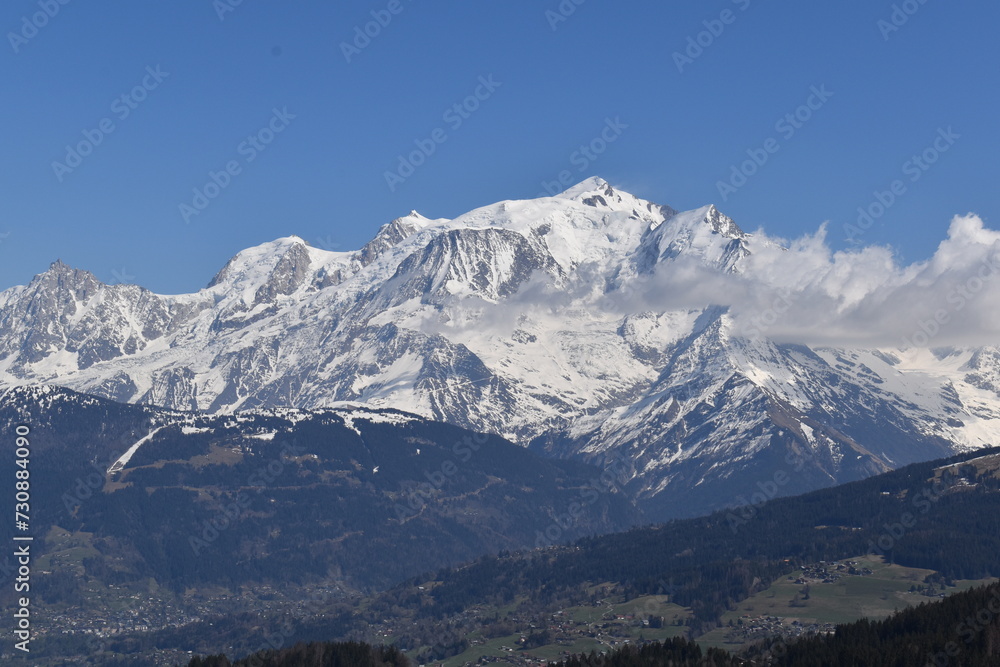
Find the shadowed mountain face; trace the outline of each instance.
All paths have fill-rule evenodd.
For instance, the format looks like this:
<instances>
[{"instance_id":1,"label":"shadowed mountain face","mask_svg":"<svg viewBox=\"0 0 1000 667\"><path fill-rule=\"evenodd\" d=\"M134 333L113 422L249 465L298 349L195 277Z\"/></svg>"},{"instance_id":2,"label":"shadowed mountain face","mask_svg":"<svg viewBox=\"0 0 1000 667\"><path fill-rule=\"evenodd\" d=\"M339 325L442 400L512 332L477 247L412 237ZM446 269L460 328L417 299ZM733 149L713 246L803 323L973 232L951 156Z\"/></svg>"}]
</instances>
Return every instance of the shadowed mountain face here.
<instances>
[{"instance_id":1,"label":"shadowed mountain face","mask_svg":"<svg viewBox=\"0 0 1000 667\"><path fill-rule=\"evenodd\" d=\"M394 411L345 406L314 412L282 409L212 416L121 404L48 386L7 390L0 399L0 426L8 433L18 424L29 424L34 501L32 527L42 553L52 548L66 529L83 541L84 562L65 563L66 597L92 580L134 584L146 576L177 590L195 586L331 581L353 588L383 587L419 573L502 550L517 550L625 528L639 521L639 514L620 491L620 469L610 466L604 469L573 461L547 460L500 438ZM0 467L13 478L14 462L8 459Z\"/></svg>"},{"instance_id":2,"label":"shadowed mountain face","mask_svg":"<svg viewBox=\"0 0 1000 667\"><path fill-rule=\"evenodd\" d=\"M642 200L593 177L555 197L492 204L450 220L431 220L413 212L390 223L359 251L327 253L291 236L239 252L198 294L163 296L132 285L104 285L90 274L58 263L26 285L0 293L0 385L50 383L123 402L223 414L265 408L325 408L346 400L405 411L504 438L567 459L627 461L628 486L652 517L665 518L736 504L780 473L789 477L776 492L783 495L857 478L959 449L989 444L1000 415L1000 356L994 348L936 350L917 357L893 350L833 349L778 343L746 332L722 306L680 307L673 291L698 287L664 278L697 271L723 279L741 276L749 258L772 242L746 233L713 206L683 212Z\"/></svg>"}]
</instances>

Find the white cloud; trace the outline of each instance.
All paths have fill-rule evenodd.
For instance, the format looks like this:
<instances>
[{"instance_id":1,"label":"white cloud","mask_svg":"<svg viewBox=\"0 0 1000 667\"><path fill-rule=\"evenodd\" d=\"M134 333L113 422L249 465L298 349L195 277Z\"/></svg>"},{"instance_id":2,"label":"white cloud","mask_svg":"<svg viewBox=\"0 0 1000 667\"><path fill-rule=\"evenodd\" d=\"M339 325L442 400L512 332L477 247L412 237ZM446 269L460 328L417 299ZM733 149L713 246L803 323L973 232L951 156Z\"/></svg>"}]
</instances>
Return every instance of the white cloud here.
<instances>
[{"instance_id":1,"label":"white cloud","mask_svg":"<svg viewBox=\"0 0 1000 667\"><path fill-rule=\"evenodd\" d=\"M557 281L539 271L515 295L494 305L468 295L447 304L448 322L431 328L443 332L482 327L508 336L524 318L557 317L571 309L591 309L621 313L694 309L712 305L727 306L732 319L734 335L769 338L776 341L818 345L888 347L1000 344L1000 232L987 229L979 217L973 214L953 218L946 238L929 260L906 265L898 264L890 247L873 246L834 252L827 243L825 224L814 233L788 242L757 233L750 240L751 254L741 262L740 273L723 273L691 257L677 257L660 263L654 274L626 279L622 288L606 291L606 275L592 267L577 267L568 281Z\"/></svg>"},{"instance_id":2,"label":"white cloud","mask_svg":"<svg viewBox=\"0 0 1000 667\"><path fill-rule=\"evenodd\" d=\"M733 315L737 331L749 335L762 335L779 341L812 344L890 346L984 345L1000 343L1000 310L1000 232L986 229L978 215L955 216L944 240L929 260L908 265L898 265L890 248L873 246L849 251L832 252L826 242L825 229L787 244L787 250L782 250L758 236L741 277L744 284L736 299L718 295Z\"/></svg>"}]
</instances>

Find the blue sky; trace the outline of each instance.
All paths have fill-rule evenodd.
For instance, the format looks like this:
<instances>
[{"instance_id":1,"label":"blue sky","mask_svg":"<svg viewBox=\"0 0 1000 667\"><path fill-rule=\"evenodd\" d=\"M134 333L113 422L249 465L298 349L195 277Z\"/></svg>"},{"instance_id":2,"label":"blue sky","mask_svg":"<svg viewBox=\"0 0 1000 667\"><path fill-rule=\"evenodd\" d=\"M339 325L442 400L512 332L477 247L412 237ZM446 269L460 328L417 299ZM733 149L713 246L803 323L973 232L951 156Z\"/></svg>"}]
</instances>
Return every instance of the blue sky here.
<instances>
[{"instance_id":1,"label":"blue sky","mask_svg":"<svg viewBox=\"0 0 1000 667\"><path fill-rule=\"evenodd\" d=\"M8 0L0 10L0 63L6 95L0 110L0 288L25 283L57 258L110 282L127 280L165 294L198 290L239 249L294 233L316 245L343 250L359 248L382 224L413 209L431 217L450 217L496 200L533 197L567 171L573 183L595 173L636 194L683 210L714 202L746 229L789 238L813 232L828 220L830 246L849 249L851 243L892 245L903 263L930 257L954 215L976 212L995 230L1000 202L996 163L1000 139L996 77L1000 48L995 36L1000 7L990 2L956 7L942 2L849 0L831 4L750 0L673 3L599 1L486 2L259 0L87 3L77 0ZM876 191L891 191L897 180L894 201L864 229L844 229L877 201ZM420 148L434 149L407 178L387 184L386 173L399 168L399 158ZM210 171L224 185L200 203L193 192L211 182ZM615 139L590 157L578 150L603 134ZM384 24L367 28L376 35L345 50L378 16ZM83 142L84 157L66 155Z\"/></svg>"}]
</instances>

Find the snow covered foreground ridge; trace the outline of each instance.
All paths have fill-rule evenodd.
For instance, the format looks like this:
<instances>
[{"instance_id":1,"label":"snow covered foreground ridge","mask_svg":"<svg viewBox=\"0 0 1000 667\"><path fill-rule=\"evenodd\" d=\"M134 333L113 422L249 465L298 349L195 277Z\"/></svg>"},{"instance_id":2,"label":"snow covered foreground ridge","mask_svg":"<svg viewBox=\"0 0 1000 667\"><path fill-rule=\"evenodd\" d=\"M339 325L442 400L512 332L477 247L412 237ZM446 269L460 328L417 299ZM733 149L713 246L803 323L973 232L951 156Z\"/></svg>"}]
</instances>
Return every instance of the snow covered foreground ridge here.
<instances>
[{"instance_id":1,"label":"snow covered foreground ridge","mask_svg":"<svg viewBox=\"0 0 1000 667\"><path fill-rule=\"evenodd\" d=\"M886 290L902 297L933 275L954 275L949 258L991 257L996 241L976 218L956 219L941 251L925 265L897 268L877 249L831 254L819 233L785 247L761 234L747 234L712 205L686 212L647 202L593 177L555 197L495 203L455 218L431 220L413 212L382 227L373 240L356 252L324 252L293 236L241 251L202 290L192 295L162 296L132 285L104 285L91 274L56 263L29 284L0 293L0 384L51 383L121 401L222 412L261 407L316 408L347 400L395 408L502 435L562 455L627 459L638 496L666 501L683 492L703 505L726 504L786 467L793 481L782 493L850 479L961 448L992 444L1000 422L1000 353L995 347L914 348L874 347L857 331L866 313L875 329L897 319ZM821 313L820 331L860 345L802 343L793 337ZM920 331L918 318L903 322L908 333Z\"/></svg>"}]
</instances>

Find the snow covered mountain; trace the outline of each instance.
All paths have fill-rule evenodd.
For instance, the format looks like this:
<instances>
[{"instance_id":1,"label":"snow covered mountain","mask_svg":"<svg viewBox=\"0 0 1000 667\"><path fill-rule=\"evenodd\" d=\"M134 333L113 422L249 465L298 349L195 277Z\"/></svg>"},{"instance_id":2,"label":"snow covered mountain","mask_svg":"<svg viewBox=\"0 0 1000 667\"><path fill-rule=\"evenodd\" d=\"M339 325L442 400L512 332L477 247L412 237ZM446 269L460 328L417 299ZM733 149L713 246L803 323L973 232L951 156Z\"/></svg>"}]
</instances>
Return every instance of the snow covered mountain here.
<instances>
[{"instance_id":1,"label":"snow covered mountain","mask_svg":"<svg viewBox=\"0 0 1000 667\"><path fill-rule=\"evenodd\" d=\"M920 350L809 348L747 334L725 307L692 304L699 286L690 275L740 276L754 253L775 247L768 239L746 233L713 206L682 212L648 202L593 177L555 197L499 202L451 219L432 220L413 212L382 227L373 240L356 252L324 252L291 235L241 252L196 294L165 296L131 285L104 285L91 274L57 262L27 285L0 292L0 386L47 382L120 401L220 412L273 407L318 408L349 401L403 410L507 438L559 456L579 456L595 462L623 461L632 473L631 489L653 516L674 516L847 481L960 449L992 444L1000 422L1000 351L994 348Z\"/></svg>"}]
</instances>

